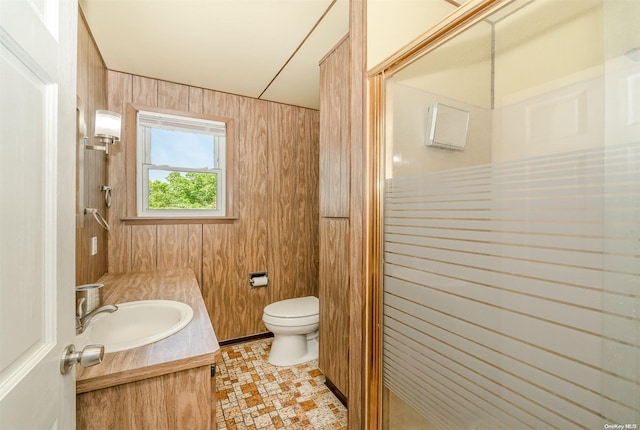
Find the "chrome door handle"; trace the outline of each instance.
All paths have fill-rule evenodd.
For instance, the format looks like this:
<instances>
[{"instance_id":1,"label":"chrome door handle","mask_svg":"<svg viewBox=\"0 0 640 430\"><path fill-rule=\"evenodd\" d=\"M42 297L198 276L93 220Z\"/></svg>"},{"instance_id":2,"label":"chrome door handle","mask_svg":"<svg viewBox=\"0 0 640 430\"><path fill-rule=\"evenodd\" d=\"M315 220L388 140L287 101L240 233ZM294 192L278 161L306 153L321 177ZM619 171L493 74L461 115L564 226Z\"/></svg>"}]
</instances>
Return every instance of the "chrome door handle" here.
<instances>
[{"instance_id":1,"label":"chrome door handle","mask_svg":"<svg viewBox=\"0 0 640 430\"><path fill-rule=\"evenodd\" d=\"M65 347L60 362L60 372L66 375L75 364L79 364L83 367L90 367L101 363L104 356L104 346L96 344L94 345L88 345L81 351L76 351L74 344L70 344Z\"/></svg>"}]
</instances>

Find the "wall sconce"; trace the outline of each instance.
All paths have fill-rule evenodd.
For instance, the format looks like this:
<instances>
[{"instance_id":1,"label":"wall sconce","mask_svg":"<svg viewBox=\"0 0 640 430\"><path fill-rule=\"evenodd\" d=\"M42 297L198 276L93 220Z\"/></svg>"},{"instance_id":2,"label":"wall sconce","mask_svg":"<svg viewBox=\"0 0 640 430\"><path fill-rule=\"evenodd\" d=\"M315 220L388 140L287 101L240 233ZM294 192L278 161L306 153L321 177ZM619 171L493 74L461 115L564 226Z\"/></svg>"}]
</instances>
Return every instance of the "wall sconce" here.
<instances>
[{"instance_id":1,"label":"wall sconce","mask_svg":"<svg viewBox=\"0 0 640 430\"><path fill-rule=\"evenodd\" d=\"M103 150L107 154L109 154L109 146L120 140L121 132L121 115L117 113L105 110L97 110L95 120L95 136L102 145L86 145L86 148L96 150Z\"/></svg>"}]
</instances>

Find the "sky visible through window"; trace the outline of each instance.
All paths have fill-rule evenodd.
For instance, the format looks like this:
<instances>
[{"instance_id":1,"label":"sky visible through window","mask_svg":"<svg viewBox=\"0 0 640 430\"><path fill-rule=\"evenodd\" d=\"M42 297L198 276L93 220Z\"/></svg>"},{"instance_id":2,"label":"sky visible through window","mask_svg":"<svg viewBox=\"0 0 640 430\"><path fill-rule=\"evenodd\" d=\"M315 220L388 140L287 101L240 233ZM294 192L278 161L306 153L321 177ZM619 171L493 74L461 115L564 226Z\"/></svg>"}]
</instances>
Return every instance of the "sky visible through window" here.
<instances>
[{"instance_id":1,"label":"sky visible through window","mask_svg":"<svg viewBox=\"0 0 640 430\"><path fill-rule=\"evenodd\" d=\"M160 128L151 128L151 164L158 166L167 165L167 166L187 168L210 169L214 168L214 137L210 135L198 133L164 129ZM166 176L171 172L165 171L154 170L149 172L149 180L166 180Z\"/></svg>"}]
</instances>

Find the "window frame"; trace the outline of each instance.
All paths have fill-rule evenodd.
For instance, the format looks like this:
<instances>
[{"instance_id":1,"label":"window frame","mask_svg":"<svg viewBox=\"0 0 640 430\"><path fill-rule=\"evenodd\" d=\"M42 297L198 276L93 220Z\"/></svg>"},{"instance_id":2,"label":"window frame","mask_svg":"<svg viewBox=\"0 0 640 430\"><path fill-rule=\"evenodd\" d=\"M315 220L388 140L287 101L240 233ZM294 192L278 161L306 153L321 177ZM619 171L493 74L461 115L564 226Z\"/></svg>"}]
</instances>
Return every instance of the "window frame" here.
<instances>
[{"instance_id":1,"label":"window frame","mask_svg":"<svg viewBox=\"0 0 640 430\"><path fill-rule=\"evenodd\" d=\"M233 118L223 117L164 109L154 107L133 105L129 103L127 107L126 118L126 141L127 203L126 217L122 218L125 222L138 223L157 223L163 220L205 222L209 220L235 220L233 204L234 173L235 169L234 160L234 149L235 145L234 122ZM138 112L146 112L152 114L170 115L190 119L213 121L224 123L226 130L225 142L223 151L224 155L224 178L221 190L223 195L221 204L225 209L224 214L218 215L211 213L204 213L198 209L193 209L192 214L190 209L180 210L153 210L140 212L138 204L141 199L138 181L144 179L141 171L142 165L138 160L139 153L138 130ZM180 169L180 171L187 171L190 169Z\"/></svg>"}]
</instances>

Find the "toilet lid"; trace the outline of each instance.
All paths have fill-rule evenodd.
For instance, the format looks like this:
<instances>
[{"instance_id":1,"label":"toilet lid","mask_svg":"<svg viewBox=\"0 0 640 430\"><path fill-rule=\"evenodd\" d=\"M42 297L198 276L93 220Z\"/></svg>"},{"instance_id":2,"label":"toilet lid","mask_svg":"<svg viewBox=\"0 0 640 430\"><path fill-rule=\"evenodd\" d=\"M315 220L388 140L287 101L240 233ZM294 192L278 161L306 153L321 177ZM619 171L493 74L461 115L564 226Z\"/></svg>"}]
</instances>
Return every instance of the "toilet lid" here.
<instances>
[{"instance_id":1,"label":"toilet lid","mask_svg":"<svg viewBox=\"0 0 640 430\"><path fill-rule=\"evenodd\" d=\"M293 318L305 317L318 314L319 310L319 303L317 298L313 296L309 296L307 297L289 299L276 302L269 305L264 308L264 313L268 315L276 317Z\"/></svg>"}]
</instances>

